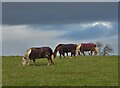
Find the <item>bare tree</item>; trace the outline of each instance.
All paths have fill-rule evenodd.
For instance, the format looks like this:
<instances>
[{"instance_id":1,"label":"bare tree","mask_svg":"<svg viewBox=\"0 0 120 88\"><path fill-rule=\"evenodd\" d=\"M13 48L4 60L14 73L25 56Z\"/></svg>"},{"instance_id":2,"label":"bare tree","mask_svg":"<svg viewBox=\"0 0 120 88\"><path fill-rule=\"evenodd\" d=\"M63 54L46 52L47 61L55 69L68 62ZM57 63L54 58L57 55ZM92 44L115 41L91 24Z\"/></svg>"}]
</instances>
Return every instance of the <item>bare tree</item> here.
<instances>
[{"instance_id":1,"label":"bare tree","mask_svg":"<svg viewBox=\"0 0 120 88\"><path fill-rule=\"evenodd\" d=\"M103 55L110 55L108 54L112 53L113 50L109 44L105 44L107 45L103 48Z\"/></svg>"}]
</instances>

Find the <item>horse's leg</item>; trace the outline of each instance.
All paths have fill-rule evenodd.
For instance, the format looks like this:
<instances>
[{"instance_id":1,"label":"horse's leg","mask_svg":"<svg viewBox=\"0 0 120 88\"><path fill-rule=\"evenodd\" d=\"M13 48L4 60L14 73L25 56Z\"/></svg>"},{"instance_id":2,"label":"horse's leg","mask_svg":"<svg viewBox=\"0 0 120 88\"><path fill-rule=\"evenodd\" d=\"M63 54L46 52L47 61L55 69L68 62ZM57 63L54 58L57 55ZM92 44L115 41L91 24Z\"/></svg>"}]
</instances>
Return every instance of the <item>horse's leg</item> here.
<instances>
[{"instance_id":1,"label":"horse's leg","mask_svg":"<svg viewBox=\"0 0 120 88\"><path fill-rule=\"evenodd\" d=\"M51 64L54 64L53 60L51 58L50 60Z\"/></svg>"},{"instance_id":2,"label":"horse's leg","mask_svg":"<svg viewBox=\"0 0 120 88\"><path fill-rule=\"evenodd\" d=\"M85 54L83 50L82 52L85 57Z\"/></svg>"},{"instance_id":3,"label":"horse's leg","mask_svg":"<svg viewBox=\"0 0 120 88\"><path fill-rule=\"evenodd\" d=\"M72 57L72 51L71 53L71 59Z\"/></svg>"},{"instance_id":4,"label":"horse's leg","mask_svg":"<svg viewBox=\"0 0 120 88\"><path fill-rule=\"evenodd\" d=\"M64 59L65 57L65 53L63 53Z\"/></svg>"},{"instance_id":5,"label":"horse's leg","mask_svg":"<svg viewBox=\"0 0 120 88\"><path fill-rule=\"evenodd\" d=\"M51 61L50 60L48 57L48 64L47 65L49 66Z\"/></svg>"},{"instance_id":6,"label":"horse's leg","mask_svg":"<svg viewBox=\"0 0 120 88\"><path fill-rule=\"evenodd\" d=\"M74 60L76 57L76 53L74 53Z\"/></svg>"},{"instance_id":7,"label":"horse's leg","mask_svg":"<svg viewBox=\"0 0 120 88\"><path fill-rule=\"evenodd\" d=\"M88 54L90 57L91 54L88 50Z\"/></svg>"},{"instance_id":8,"label":"horse's leg","mask_svg":"<svg viewBox=\"0 0 120 88\"><path fill-rule=\"evenodd\" d=\"M66 52L66 53L68 57L68 52Z\"/></svg>"},{"instance_id":9,"label":"horse's leg","mask_svg":"<svg viewBox=\"0 0 120 88\"><path fill-rule=\"evenodd\" d=\"M61 57L61 52L60 54L60 59Z\"/></svg>"},{"instance_id":10,"label":"horse's leg","mask_svg":"<svg viewBox=\"0 0 120 88\"><path fill-rule=\"evenodd\" d=\"M91 57L93 55L93 51L91 51Z\"/></svg>"},{"instance_id":11,"label":"horse's leg","mask_svg":"<svg viewBox=\"0 0 120 88\"><path fill-rule=\"evenodd\" d=\"M98 52L94 51L94 54L97 55L97 53Z\"/></svg>"},{"instance_id":12,"label":"horse's leg","mask_svg":"<svg viewBox=\"0 0 120 88\"><path fill-rule=\"evenodd\" d=\"M30 59L26 61L28 62L28 65L30 65L31 60Z\"/></svg>"},{"instance_id":13,"label":"horse's leg","mask_svg":"<svg viewBox=\"0 0 120 88\"><path fill-rule=\"evenodd\" d=\"M35 65L35 59L33 59L33 65Z\"/></svg>"},{"instance_id":14,"label":"horse's leg","mask_svg":"<svg viewBox=\"0 0 120 88\"><path fill-rule=\"evenodd\" d=\"M81 55L80 52L81 51L78 51L78 55Z\"/></svg>"}]
</instances>

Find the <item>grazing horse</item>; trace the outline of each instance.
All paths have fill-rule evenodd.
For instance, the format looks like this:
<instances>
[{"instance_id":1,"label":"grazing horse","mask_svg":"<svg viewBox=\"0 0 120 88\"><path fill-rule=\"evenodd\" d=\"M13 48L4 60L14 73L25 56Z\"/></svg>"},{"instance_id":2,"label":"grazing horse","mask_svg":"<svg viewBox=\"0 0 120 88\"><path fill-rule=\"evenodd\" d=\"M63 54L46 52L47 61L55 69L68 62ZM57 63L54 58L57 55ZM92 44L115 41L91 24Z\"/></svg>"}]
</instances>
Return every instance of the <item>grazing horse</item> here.
<instances>
[{"instance_id":1,"label":"grazing horse","mask_svg":"<svg viewBox=\"0 0 120 88\"><path fill-rule=\"evenodd\" d=\"M60 54L60 59L62 54L63 55L65 59L65 52L67 55L68 56L69 51L71 54L71 58L73 54L75 59L76 54L76 50L78 45L76 44L60 44L58 45L57 45L54 51L54 56L55 58L58 50Z\"/></svg>"},{"instance_id":2,"label":"grazing horse","mask_svg":"<svg viewBox=\"0 0 120 88\"><path fill-rule=\"evenodd\" d=\"M24 66L27 62L29 66L31 60L33 60L34 64L35 63L35 59L42 58L47 58L48 60L48 66L51 62L51 64L54 64L53 58L54 56L53 57L53 52L51 48L49 47L39 47L35 48L30 48L27 50L26 51L23 57L23 62L22 63Z\"/></svg>"},{"instance_id":3,"label":"grazing horse","mask_svg":"<svg viewBox=\"0 0 120 88\"><path fill-rule=\"evenodd\" d=\"M96 44L92 43L81 43L79 55L80 55L80 52L82 52L85 57L85 55L84 51L90 51L91 52L90 55L93 55L93 51L95 55L98 53L98 46L97 48Z\"/></svg>"}]
</instances>

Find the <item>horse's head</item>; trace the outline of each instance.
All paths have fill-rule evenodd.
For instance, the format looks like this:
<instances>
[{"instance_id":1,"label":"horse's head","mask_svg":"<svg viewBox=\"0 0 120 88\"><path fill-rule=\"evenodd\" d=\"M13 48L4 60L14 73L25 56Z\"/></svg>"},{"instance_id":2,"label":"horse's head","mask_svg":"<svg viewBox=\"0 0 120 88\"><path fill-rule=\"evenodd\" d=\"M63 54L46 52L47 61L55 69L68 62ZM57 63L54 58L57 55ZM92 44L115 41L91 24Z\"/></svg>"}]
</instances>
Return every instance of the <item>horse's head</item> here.
<instances>
[{"instance_id":1,"label":"horse's head","mask_svg":"<svg viewBox=\"0 0 120 88\"><path fill-rule=\"evenodd\" d=\"M53 54L54 58L56 57L57 51L59 51L63 45L64 44L61 44L57 45L55 49Z\"/></svg>"},{"instance_id":2,"label":"horse's head","mask_svg":"<svg viewBox=\"0 0 120 88\"><path fill-rule=\"evenodd\" d=\"M25 57L23 55L22 61L22 65L26 65L27 61Z\"/></svg>"},{"instance_id":3,"label":"horse's head","mask_svg":"<svg viewBox=\"0 0 120 88\"><path fill-rule=\"evenodd\" d=\"M78 44L76 47L76 53L77 55L80 50L81 44Z\"/></svg>"},{"instance_id":4,"label":"horse's head","mask_svg":"<svg viewBox=\"0 0 120 88\"><path fill-rule=\"evenodd\" d=\"M29 56L32 50L30 49L26 50L26 51L22 59L22 65L26 65L26 62L27 64L29 60Z\"/></svg>"},{"instance_id":5,"label":"horse's head","mask_svg":"<svg viewBox=\"0 0 120 88\"><path fill-rule=\"evenodd\" d=\"M95 47L95 55L99 52L99 48L97 47Z\"/></svg>"},{"instance_id":6,"label":"horse's head","mask_svg":"<svg viewBox=\"0 0 120 88\"><path fill-rule=\"evenodd\" d=\"M81 46L81 44L77 44L76 49L77 50L78 49L79 50Z\"/></svg>"}]
</instances>

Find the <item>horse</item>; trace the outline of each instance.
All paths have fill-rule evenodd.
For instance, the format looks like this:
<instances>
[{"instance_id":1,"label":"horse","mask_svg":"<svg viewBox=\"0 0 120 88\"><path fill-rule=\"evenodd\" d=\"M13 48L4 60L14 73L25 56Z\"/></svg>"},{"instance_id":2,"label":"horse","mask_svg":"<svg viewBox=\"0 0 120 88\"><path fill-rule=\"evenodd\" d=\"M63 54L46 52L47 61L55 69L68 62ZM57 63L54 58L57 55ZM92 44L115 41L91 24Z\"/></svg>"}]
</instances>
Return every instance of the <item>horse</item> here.
<instances>
[{"instance_id":1,"label":"horse","mask_svg":"<svg viewBox=\"0 0 120 88\"><path fill-rule=\"evenodd\" d=\"M63 55L65 59L65 53L63 49L64 48L60 48L59 52L60 56L61 59L61 55ZM68 52L66 52L66 53L68 57Z\"/></svg>"},{"instance_id":2,"label":"horse","mask_svg":"<svg viewBox=\"0 0 120 88\"><path fill-rule=\"evenodd\" d=\"M65 58L65 52L68 57L68 55L69 51L64 47L66 46L63 46L59 49L60 59L63 54L64 58Z\"/></svg>"},{"instance_id":3,"label":"horse","mask_svg":"<svg viewBox=\"0 0 120 88\"><path fill-rule=\"evenodd\" d=\"M35 65L35 61L36 59L47 58L48 60L48 65L53 64L54 64L53 58L54 58L52 49L49 47L34 47L27 49L24 55L22 60L23 60L22 64L25 65L27 62L29 66L30 64L30 62L32 59Z\"/></svg>"},{"instance_id":4,"label":"horse","mask_svg":"<svg viewBox=\"0 0 120 88\"><path fill-rule=\"evenodd\" d=\"M63 55L65 59L65 52L67 55L68 56L69 51L71 54L71 58L73 54L75 59L76 54L76 50L78 46L77 44L58 44L55 49L53 55L54 53L54 56L55 58L58 50L60 54L60 59L62 54Z\"/></svg>"},{"instance_id":5,"label":"horse","mask_svg":"<svg viewBox=\"0 0 120 88\"><path fill-rule=\"evenodd\" d=\"M80 51L78 52L79 56L81 51L85 57L85 53L83 52L88 51L92 52L90 54L92 57L94 51L95 56L96 55L97 55L99 48L95 45L97 44L91 43L81 43L80 46Z\"/></svg>"}]
</instances>

